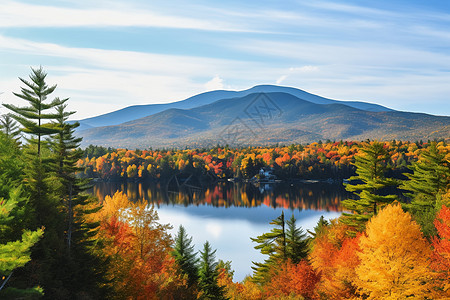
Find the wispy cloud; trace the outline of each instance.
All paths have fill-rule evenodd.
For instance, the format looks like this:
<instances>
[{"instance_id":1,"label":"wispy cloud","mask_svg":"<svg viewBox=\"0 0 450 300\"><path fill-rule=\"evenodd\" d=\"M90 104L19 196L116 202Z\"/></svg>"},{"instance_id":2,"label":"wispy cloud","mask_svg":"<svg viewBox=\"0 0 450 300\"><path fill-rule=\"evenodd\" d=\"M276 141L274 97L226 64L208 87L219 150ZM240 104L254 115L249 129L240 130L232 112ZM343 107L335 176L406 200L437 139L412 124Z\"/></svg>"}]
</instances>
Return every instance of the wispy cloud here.
<instances>
[{"instance_id":1,"label":"wispy cloud","mask_svg":"<svg viewBox=\"0 0 450 300\"><path fill-rule=\"evenodd\" d=\"M109 26L124 27L138 26L139 27L158 27L184 29L191 29L217 31L252 31L251 29L240 26L234 23L224 22L210 18L205 19L193 18L185 16L163 14L154 10L138 8L131 5L127 7L120 6L115 9L97 8L73 8L43 5L29 4L5 0L0 5L0 28L17 27L105 27Z\"/></svg>"}]
</instances>

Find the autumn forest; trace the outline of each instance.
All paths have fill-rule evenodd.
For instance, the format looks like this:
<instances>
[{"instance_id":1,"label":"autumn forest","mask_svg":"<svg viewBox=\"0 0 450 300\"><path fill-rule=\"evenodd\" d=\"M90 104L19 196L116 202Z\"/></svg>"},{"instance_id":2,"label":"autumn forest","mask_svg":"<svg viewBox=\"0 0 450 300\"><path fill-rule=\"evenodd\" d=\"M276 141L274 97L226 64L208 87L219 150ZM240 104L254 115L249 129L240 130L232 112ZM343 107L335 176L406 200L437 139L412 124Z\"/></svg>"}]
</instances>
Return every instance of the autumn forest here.
<instances>
[{"instance_id":1,"label":"autumn forest","mask_svg":"<svg viewBox=\"0 0 450 300\"><path fill-rule=\"evenodd\" d=\"M79 123L67 121L74 112L66 110L68 99L52 98L56 86L47 86L45 70L33 69L28 79L20 79L21 92L16 94L23 105L3 104L8 111L0 120L0 299L311 299L450 299L450 145L447 140L421 141L319 141L309 144L278 145L259 147L230 147L226 145L200 149L117 149L91 145L84 149L79 148L82 139L75 134ZM209 184L228 180L235 181L262 182L266 181L299 182L311 180L341 183L355 196L342 201L343 212L339 218L330 220L319 218L313 230L307 231L297 225L295 217L283 212L270 223L271 230L249 238L266 260L253 262L253 273L240 282L234 280L230 261L220 260L212 244L206 241L199 252L195 252L192 236L196 234L180 226L175 236L169 233L173 225L160 222L156 208L143 199L132 201L122 191L101 200L86 192L93 181L158 182L161 186L187 183L202 188Z\"/></svg>"}]
</instances>

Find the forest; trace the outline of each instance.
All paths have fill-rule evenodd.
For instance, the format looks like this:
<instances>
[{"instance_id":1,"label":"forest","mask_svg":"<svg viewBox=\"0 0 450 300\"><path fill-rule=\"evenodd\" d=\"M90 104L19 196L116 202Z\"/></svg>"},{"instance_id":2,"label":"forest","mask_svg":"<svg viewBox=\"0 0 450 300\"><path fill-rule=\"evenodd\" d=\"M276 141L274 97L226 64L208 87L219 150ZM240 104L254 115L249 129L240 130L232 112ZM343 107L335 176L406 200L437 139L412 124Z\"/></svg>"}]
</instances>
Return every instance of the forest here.
<instances>
[{"instance_id":1,"label":"forest","mask_svg":"<svg viewBox=\"0 0 450 300\"><path fill-rule=\"evenodd\" d=\"M362 141L318 142L313 144L235 149L219 146L211 149L161 150L109 149L93 146L83 150L79 148L81 140L75 133L78 123L67 122L73 111L67 111L67 99L50 98L57 86L47 86L45 70L33 68L28 80L20 78L21 92L15 94L25 106L3 104L10 112L1 117L0 128L0 299L324 299L448 299L450 295L450 147L445 141L410 142L404 141ZM294 217L283 213L271 222L272 230L251 238L256 247L267 259L253 263L253 274L240 282L234 281L231 262L216 258L214 247L207 241L197 254L190 235L182 225L174 237L169 234L170 224L161 224L156 209L143 201L132 202L121 192L106 197L102 203L85 192L91 179L164 180L182 172L211 180L230 178L252 178L262 168L272 168L275 175L282 179L346 179L345 188L356 196L342 202L345 212L336 220L319 219L314 229L308 232L297 226Z\"/></svg>"},{"instance_id":2,"label":"forest","mask_svg":"<svg viewBox=\"0 0 450 300\"><path fill-rule=\"evenodd\" d=\"M354 159L360 148L370 141L343 141L335 142L327 141L323 143L320 141L306 145L299 145L264 147L233 148L216 146L210 149L198 149L144 150L114 149L91 145L86 148L82 159L78 160L77 165L83 172L79 174L84 177L105 180L168 180L175 174L185 173L192 174L207 181L232 178L241 179L251 179L254 175L258 176L261 169L270 169L277 178L285 180L306 179L332 179L341 181L355 174ZM401 174L411 171L406 167L416 161L423 150L429 147L430 141L422 142L394 141L383 142L388 153L387 168L393 177L405 178ZM448 151L448 144L444 141L439 141L436 146L443 151Z\"/></svg>"}]
</instances>

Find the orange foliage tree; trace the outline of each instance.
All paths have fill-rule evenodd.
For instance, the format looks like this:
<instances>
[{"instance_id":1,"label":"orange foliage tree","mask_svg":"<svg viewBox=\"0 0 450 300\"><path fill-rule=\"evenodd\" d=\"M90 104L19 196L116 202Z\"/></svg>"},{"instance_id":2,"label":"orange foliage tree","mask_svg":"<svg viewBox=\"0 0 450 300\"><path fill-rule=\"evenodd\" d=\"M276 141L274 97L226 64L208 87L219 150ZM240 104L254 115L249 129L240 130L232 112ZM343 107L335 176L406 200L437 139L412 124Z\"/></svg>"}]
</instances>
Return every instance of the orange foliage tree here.
<instances>
[{"instance_id":1,"label":"orange foliage tree","mask_svg":"<svg viewBox=\"0 0 450 300\"><path fill-rule=\"evenodd\" d=\"M411 219L411 215L403 211L400 205L388 205L369 221L366 228L366 234L362 236L359 243L361 250L358 255L361 260L360 264L356 269L357 276L354 280L360 294L366 299L424 299L432 293L430 284L433 280L433 272L429 269L431 252L430 246L422 234L419 225Z\"/></svg>"},{"instance_id":2,"label":"orange foliage tree","mask_svg":"<svg viewBox=\"0 0 450 300\"><path fill-rule=\"evenodd\" d=\"M438 272L438 279L436 283L443 291L448 298L450 298L450 208L443 205L434 222L436 228L439 235L432 238L432 245L434 249L432 258L432 263L433 269Z\"/></svg>"},{"instance_id":3,"label":"orange foliage tree","mask_svg":"<svg viewBox=\"0 0 450 300\"><path fill-rule=\"evenodd\" d=\"M162 295L174 295L182 295L187 288L187 279L180 271L175 261L170 254L172 241L170 236L167 232L170 226L157 223L159 219L154 207L149 207L143 202L131 203L123 193L118 192L112 197L106 197L102 208L96 216L100 224L99 236L103 246L100 252L110 260L108 274L118 299L161 299Z\"/></svg>"},{"instance_id":4,"label":"orange foliage tree","mask_svg":"<svg viewBox=\"0 0 450 300\"><path fill-rule=\"evenodd\" d=\"M270 273L271 273L270 280L264 287L265 291L265 299L279 299L285 296L297 297L299 296L305 299L317 299L316 290L316 286L321 278L314 270L309 263L303 260L296 264L291 262L289 259L280 265L272 267Z\"/></svg>"},{"instance_id":5,"label":"orange foliage tree","mask_svg":"<svg viewBox=\"0 0 450 300\"><path fill-rule=\"evenodd\" d=\"M360 236L353 238L347 237L348 226L341 223L336 220L332 220L330 224L322 223L321 227L317 229L317 233L312 243L312 250L309 257L315 270L321 274L321 279L318 285L318 292L332 299L349 299L355 296L355 292L356 288L351 279L355 277L355 268L359 265L360 261L357 255L359 248L359 240Z\"/></svg>"}]
</instances>

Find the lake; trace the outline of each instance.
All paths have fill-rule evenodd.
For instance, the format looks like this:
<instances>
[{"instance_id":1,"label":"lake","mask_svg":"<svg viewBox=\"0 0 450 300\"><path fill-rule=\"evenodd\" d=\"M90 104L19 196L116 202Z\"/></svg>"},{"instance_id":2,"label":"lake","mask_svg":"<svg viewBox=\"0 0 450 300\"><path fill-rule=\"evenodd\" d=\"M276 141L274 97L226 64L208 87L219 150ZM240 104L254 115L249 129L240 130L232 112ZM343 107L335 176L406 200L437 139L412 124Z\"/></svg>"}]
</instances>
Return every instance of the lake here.
<instances>
[{"instance_id":1,"label":"lake","mask_svg":"<svg viewBox=\"0 0 450 300\"><path fill-rule=\"evenodd\" d=\"M253 248L256 244L251 241L249 237L255 237L271 230L272 225L268 224L284 211L286 218L290 218L293 213L296 218L298 226L302 227L305 231L313 228L322 214L327 219L337 218L341 213L341 200L351 197L341 184L316 183L290 184L283 183L275 184L263 184L220 182L205 188L201 188L193 186L169 186L158 183L112 182L102 182L94 184L90 192L95 195L102 201L106 195L112 195L117 191L122 191L132 200L146 200L157 208L161 223L169 223L174 227L171 231L174 237L178 229L179 225L183 225L193 240L197 250L202 249L204 242L208 240L214 249L217 249L216 258L226 261L232 261L232 267L235 271L233 280L240 281L252 273L252 261L262 262L266 257Z\"/></svg>"}]
</instances>

